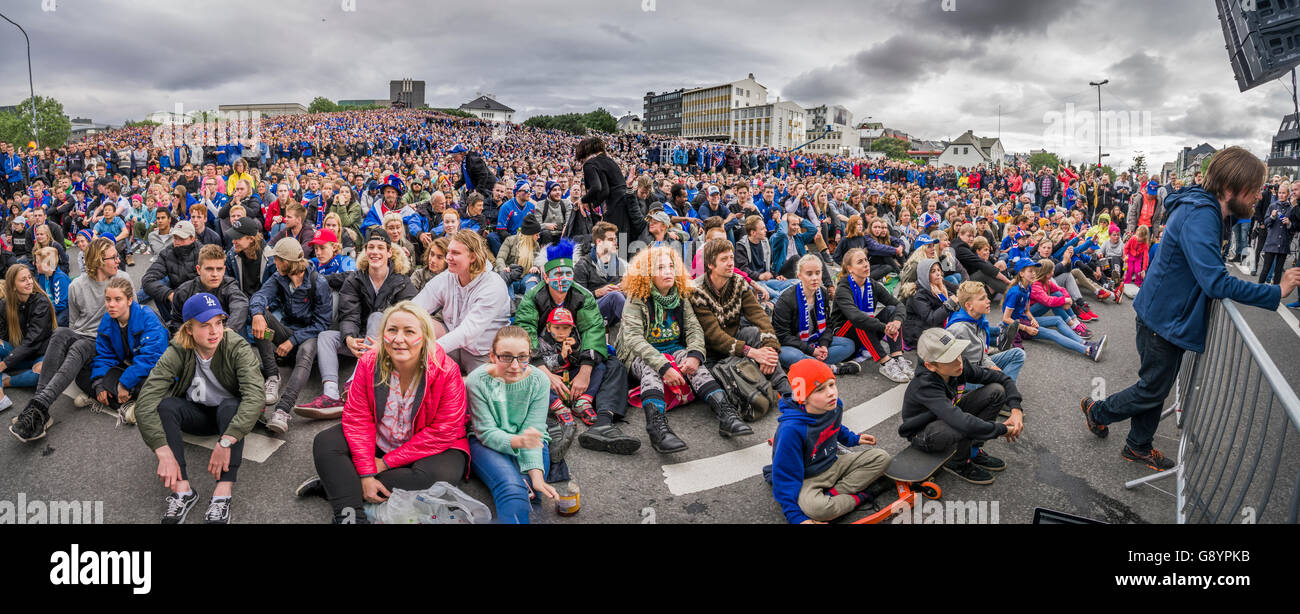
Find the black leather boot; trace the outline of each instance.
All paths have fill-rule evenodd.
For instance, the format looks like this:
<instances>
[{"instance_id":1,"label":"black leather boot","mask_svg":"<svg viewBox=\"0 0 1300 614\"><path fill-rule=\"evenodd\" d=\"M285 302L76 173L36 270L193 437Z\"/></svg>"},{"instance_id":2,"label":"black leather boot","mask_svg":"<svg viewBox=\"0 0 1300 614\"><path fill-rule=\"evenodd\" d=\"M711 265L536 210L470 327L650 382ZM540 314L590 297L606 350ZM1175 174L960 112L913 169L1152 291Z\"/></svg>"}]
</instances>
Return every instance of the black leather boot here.
<instances>
[{"instance_id":1,"label":"black leather boot","mask_svg":"<svg viewBox=\"0 0 1300 614\"><path fill-rule=\"evenodd\" d=\"M737 409L733 406L726 394L720 390L709 396L706 400L719 420L718 433L724 437L741 436L754 434L752 428L739 417Z\"/></svg>"},{"instance_id":2,"label":"black leather boot","mask_svg":"<svg viewBox=\"0 0 1300 614\"><path fill-rule=\"evenodd\" d=\"M683 451L688 449L688 445L675 435L668 426L665 414L659 411L652 406L645 406L646 428L652 446L658 453L669 454Z\"/></svg>"}]
</instances>

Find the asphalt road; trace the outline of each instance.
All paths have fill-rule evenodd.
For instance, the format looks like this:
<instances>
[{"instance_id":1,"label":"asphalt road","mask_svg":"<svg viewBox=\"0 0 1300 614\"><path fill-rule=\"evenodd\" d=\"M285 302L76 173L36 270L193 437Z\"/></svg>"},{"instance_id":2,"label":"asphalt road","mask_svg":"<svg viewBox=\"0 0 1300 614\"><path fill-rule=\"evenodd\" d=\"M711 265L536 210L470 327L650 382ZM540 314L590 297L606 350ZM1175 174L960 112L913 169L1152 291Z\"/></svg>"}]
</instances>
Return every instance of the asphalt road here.
<instances>
[{"instance_id":1,"label":"asphalt road","mask_svg":"<svg viewBox=\"0 0 1300 614\"><path fill-rule=\"evenodd\" d=\"M1090 325L1094 333L1110 335L1100 363L1051 344L1028 343L1029 358L1018 380L1025 399L1026 431L1018 443L990 442L985 449L1009 465L990 486L970 485L942 472L937 476L945 501L983 501L995 506L1001 523L1030 523L1037 506L1111 523L1166 523L1174 521L1174 497L1149 486L1126 491L1122 483L1150 472L1119 457L1127 425L1115 425L1111 437L1099 441L1084 428L1077 402L1100 385L1111 393L1137 381L1133 311L1128 300L1122 305L1092 301L1101 318ZM711 412L701 403L670 411L669 423L691 448L670 458L654 452L647 443L642 416L631 411L624 431L641 438L644 447L631 457L596 453L574 446L568 459L573 476L582 488L582 511L574 517L560 518L549 504L535 508L534 523L779 523L785 521L766 484L754 470L764 462L766 442L776 428L775 414L754 423L756 435L730 440L719 437ZM15 500L21 492L29 500L102 500L106 523L157 523L167 493L154 476L156 461L132 426L115 426L114 418L75 408L67 394L52 409L55 424L45 439L27 446L6 435L0 445L0 499ZM281 445L262 463L244 460L234 494L233 523L321 523L330 521L328 506L321 499L297 500L291 490L313 472L311 446L313 435L333 424L295 418ZM893 396L870 402L897 387L872 369L840 380L841 397L855 419L869 424L882 449L895 454L907 445L898 434L898 407ZM1290 381L1297 381L1294 332L1278 315L1253 309L1247 316ZM211 495L214 480L202 472L209 449L190 444L187 448L195 488L204 500ZM1177 449L1177 430L1169 420L1160 426L1155 447L1173 455ZM692 483L709 482L711 487L692 492L677 478L671 491L667 475L682 476L682 467L669 467L694 461ZM490 506L491 497L480 481L472 480L461 488ZM30 397L30 391L11 390L16 406L0 415L12 418ZM320 394L319 377L314 375L303 391L303 399ZM146 255L128 270L138 282L149 262ZM259 443L270 443L274 435L258 427ZM201 523L203 505L188 520ZM1159 485L1172 491L1172 480Z\"/></svg>"}]
</instances>

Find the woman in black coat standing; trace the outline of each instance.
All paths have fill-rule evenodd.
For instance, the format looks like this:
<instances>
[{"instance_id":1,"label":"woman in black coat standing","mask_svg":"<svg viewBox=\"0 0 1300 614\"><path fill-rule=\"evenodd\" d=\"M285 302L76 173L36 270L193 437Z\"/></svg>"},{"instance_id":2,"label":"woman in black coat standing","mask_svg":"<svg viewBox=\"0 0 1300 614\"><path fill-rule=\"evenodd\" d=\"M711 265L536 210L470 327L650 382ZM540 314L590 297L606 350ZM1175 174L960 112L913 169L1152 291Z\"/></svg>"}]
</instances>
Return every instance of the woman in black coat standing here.
<instances>
[{"instance_id":1,"label":"woman in black coat standing","mask_svg":"<svg viewBox=\"0 0 1300 614\"><path fill-rule=\"evenodd\" d=\"M605 221L610 222L629 237L638 237L646 231L645 217L647 212L641 211L633 194L627 187L626 178L616 162L605 153L605 144L600 137L593 136L582 140L577 146L575 152L576 159L582 163L585 189L585 193L580 202L588 209L600 207Z\"/></svg>"}]
</instances>

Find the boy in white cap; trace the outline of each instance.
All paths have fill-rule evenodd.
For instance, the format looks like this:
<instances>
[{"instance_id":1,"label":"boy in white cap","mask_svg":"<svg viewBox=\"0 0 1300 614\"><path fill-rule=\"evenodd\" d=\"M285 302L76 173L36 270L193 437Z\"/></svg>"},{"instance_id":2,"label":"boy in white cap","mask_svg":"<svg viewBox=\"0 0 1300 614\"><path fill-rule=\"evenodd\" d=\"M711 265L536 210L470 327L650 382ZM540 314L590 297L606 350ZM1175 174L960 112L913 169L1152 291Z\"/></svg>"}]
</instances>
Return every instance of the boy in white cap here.
<instances>
[{"instance_id":1,"label":"boy in white cap","mask_svg":"<svg viewBox=\"0 0 1300 614\"><path fill-rule=\"evenodd\" d=\"M1001 471L1006 467L1004 462L983 452L982 445L986 440L1003 436L1013 443L1023 431L1022 399L1013 379L1001 372L973 365L961 356L970 342L944 329L932 328L923 332L918 341L917 354L921 361L905 393L899 434L921 450L939 453L957 447L956 451L943 468L959 477L974 484L988 484L994 482L990 471ZM1011 416L1004 422L993 422L1004 405L1010 409ZM967 383L982 384L978 390L966 394Z\"/></svg>"}]
</instances>

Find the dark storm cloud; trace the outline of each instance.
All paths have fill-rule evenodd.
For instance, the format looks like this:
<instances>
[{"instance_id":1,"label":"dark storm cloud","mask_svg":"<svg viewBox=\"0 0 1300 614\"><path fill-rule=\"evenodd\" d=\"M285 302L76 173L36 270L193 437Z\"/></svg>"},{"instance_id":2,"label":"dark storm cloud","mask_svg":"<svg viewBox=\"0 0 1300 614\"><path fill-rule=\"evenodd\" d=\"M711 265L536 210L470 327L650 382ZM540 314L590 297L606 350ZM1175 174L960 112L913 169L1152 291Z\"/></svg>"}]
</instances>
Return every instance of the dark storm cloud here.
<instances>
[{"instance_id":1,"label":"dark storm cloud","mask_svg":"<svg viewBox=\"0 0 1300 614\"><path fill-rule=\"evenodd\" d=\"M1272 109L1267 106L1250 104L1238 97L1231 97L1215 94L1204 93L1197 96L1194 102L1186 107L1186 115L1165 121L1158 129L1169 134L1185 134L1190 138L1208 140L1217 147L1224 143L1237 143L1270 136L1281 121L1271 124L1263 124L1255 118L1267 115Z\"/></svg>"},{"instance_id":2,"label":"dark storm cloud","mask_svg":"<svg viewBox=\"0 0 1300 614\"><path fill-rule=\"evenodd\" d=\"M1071 16L1081 4L1081 0L921 0L894 3L894 12L903 22L918 24L948 33L983 37L1002 34L1029 35L1044 35L1049 27Z\"/></svg>"},{"instance_id":3,"label":"dark storm cloud","mask_svg":"<svg viewBox=\"0 0 1300 614\"><path fill-rule=\"evenodd\" d=\"M628 42L633 43L643 43L644 39L625 29L617 25L606 23L601 23L600 29Z\"/></svg>"}]
</instances>

